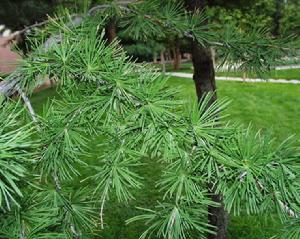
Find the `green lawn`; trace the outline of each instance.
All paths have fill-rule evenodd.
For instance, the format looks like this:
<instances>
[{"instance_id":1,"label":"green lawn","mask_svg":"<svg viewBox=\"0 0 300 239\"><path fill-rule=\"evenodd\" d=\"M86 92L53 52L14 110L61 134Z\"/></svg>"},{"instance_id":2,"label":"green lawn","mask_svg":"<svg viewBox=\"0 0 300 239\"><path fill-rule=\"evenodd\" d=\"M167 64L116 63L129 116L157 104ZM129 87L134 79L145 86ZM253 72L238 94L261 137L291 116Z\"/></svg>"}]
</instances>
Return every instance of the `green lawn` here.
<instances>
[{"instance_id":1,"label":"green lawn","mask_svg":"<svg viewBox=\"0 0 300 239\"><path fill-rule=\"evenodd\" d=\"M227 112L231 114L230 119L236 121L246 124L252 123L255 128L266 130L273 129L277 138L281 140L292 134L296 134L296 137L300 138L300 86L296 85L281 84L261 83L257 84L253 83L231 82L218 82L218 94L220 98L227 98L232 101L228 108ZM135 206L150 207L156 203L161 197L155 188L155 180L159 178L161 166L154 162L149 162L145 160L147 164L139 169L139 173L144 179L144 189L135 193L136 201L132 201L127 205L117 203L113 197L112 197L105 210L106 229L101 234L103 239L137 239L143 230L143 224L125 225L124 221L136 213ZM282 227L276 217L266 216L251 216L244 215L237 217L231 216L230 219L229 231L230 239L261 239L270 238L280 231ZM195 92L193 83L191 79L179 78L172 77L169 81L170 87L180 88L181 92L179 96L184 98L191 97L195 97ZM57 93L52 89L48 89L32 97L33 105L37 112L41 112L43 103L49 98L55 97ZM88 160L92 163L97 163L97 159L102 150L97 148L94 153ZM74 185L79 185L79 180L75 179ZM93 145L97 145L98 141L93 141Z\"/></svg>"},{"instance_id":2,"label":"green lawn","mask_svg":"<svg viewBox=\"0 0 300 239\"><path fill-rule=\"evenodd\" d=\"M252 78L260 78L262 77L268 79L285 79L289 80L294 79L299 79L300 81L300 69L286 69L284 70L273 70L260 76L259 76L254 73L248 73L245 77ZM181 68L177 71L175 72L193 73L193 69L192 64L191 62L185 62L181 64ZM228 76L237 77L243 77L243 73L239 71L221 72L219 71L215 74L218 76L223 76L230 77ZM167 65L167 71L169 72L174 71L172 65L168 64L170 65Z\"/></svg>"},{"instance_id":3,"label":"green lawn","mask_svg":"<svg viewBox=\"0 0 300 239\"><path fill-rule=\"evenodd\" d=\"M299 122L300 116L300 85L288 84L256 83L230 82L218 81L217 84L219 97L224 98L225 97L231 101L228 111L231 120L247 124L251 123L255 128L272 129L280 140L292 134L296 134L300 137L300 126ZM187 97L194 96L194 84L192 80L193 79L173 77L169 80L172 87L178 87L182 88L182 96Z\"/></svg>"}]
</instances>

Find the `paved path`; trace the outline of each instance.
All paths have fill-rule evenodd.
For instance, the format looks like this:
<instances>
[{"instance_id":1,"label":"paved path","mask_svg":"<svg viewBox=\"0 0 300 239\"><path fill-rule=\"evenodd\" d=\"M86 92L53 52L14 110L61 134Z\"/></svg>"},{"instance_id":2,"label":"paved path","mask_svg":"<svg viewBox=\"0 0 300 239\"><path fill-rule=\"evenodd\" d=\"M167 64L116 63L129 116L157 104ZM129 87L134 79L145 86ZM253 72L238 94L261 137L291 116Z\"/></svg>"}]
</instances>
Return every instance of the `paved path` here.
<instances>
[{"instance_id":1,"label":"paved path","mask_svg":"<svg viewBox=\"0 0 300 239\"><path fill-rule=\"evenodd\" d=\"M293 64L289 65L283 65L275 66L275 70L279 70L294 69L300 69L300 64ZM228 65L224 65L224 66L218 68L218 70L223 71L228 71L228 69L238 69L240 65L238 64L234 64L232 65L231 63L230 68Z\"/></svg>"},{"instance_id":2,"label":"paved path","mask_svg":"<svg viewBox=\"0 0 300 239\"><path fill-rule=\"evenodd\" d=\"M296 64L298 65L291 65L279 66L275 67L276 70L280 70L291 69L299 69L300 68L300 64Z\"/></svg>"},{"instance_id":3,"label":"paved path","mask_svg":"<svg viewBox=\"0 0 300 239\"><path fill-rule=\"evenodd\" d=\"M217 75L216 80L229 81L249 82L254 82L252 83L260 82L264 83L268 82L275 83L281 83L296 84L300 84L300 80L298 79L289 80L283 79L266 79L252 78L248 78L244 79L239 77L218 77ZM166 75L177 76L175 77L192 78L193 76L193 74L189 73L173 72L167 72Z\"/></svg>"}]
</instances>

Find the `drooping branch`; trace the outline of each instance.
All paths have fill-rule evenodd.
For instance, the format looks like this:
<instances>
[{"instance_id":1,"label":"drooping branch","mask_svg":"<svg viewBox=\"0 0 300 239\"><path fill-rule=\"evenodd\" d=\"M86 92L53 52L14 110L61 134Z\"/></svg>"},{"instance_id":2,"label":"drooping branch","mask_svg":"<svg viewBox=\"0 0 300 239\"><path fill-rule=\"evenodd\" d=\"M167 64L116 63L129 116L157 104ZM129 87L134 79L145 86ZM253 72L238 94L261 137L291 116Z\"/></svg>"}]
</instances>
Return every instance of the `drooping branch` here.
<instances>
[{"instance_id":1,"label":"drooping branch","mask_svg":"<svg viewBox=\"0 0 300 239\"><path fill-rule=\"evenodd\" d=\"M29 99L25 93L21 88L19 84L16 84L15 88L21 97L32 118L33 121L37 126L38 131L42 131L41 130L38 124L38 120L35 112ZM55 188L57 192L61 192L62 191L62 187L60 181L56 172L53 172L52 175L53 180L55 184Z\"/></svg>"}]
</instances>

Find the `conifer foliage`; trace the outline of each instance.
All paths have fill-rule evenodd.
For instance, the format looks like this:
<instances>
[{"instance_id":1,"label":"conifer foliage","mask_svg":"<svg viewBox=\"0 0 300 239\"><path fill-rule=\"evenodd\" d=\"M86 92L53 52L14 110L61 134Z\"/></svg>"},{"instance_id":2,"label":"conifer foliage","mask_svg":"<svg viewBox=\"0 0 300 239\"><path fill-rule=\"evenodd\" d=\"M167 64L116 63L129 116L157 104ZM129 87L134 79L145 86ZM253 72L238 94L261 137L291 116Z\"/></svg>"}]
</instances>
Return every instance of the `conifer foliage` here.
<instances>
[{"instance_id":1,"label":"conifer foliage","mask_svg":"<svg viewBox=\"0 0 300 239\"><path fill-rule=\"evenodd\" d=\"M137 169L150 161L163 166L164 170L156 184L156 190L162 194L160 200L149 208L140 208L137 200L136 204L141 213L123 223L145 222L141 238L164 238L168 239L203 238L217 229L207 223L207 206L219 206L208 198L207 185L212 184L224 197L224 203L228 212L237 214L244 212L254 214L277 211L284 221L288 218L292 227L298 223L299 203L298 163L299 153L290 139L278 146L260 132L256 133L250 128L244 129L228 123L223 111L229 103L220 101L210 104L212 95L208 94L198 103L178 99L178 90L168 87L166 78L149 66L135 64L126 54L117 41L107 44L104 38L104 29L107 19L104 14L94 15L95 7L90 13L75 24L65 20L50 20L48 25L41 31L37 30L41 37L36 40L36 48L24 61L13 77L22 76L18 81L22 91L29 93L46 76L55 80L60 97L50 101L35 121L29 123L20 104L5 100L1 103L0 142L0 238L98 238L106 226L107 205L113 196L121 205L135 200L135 191L147 190ZM162 32L159 27L176 27L184 35L190 34L184 28L195 30L194 36L199 38L199 43L206 44L211 41L211 34L202 31L194 23L199 16L193 16L183 12L179 5L172 6L171 1L161 13L161 19L147 15L148 9L156 9L155 5L126 7L124 11L130 11L123 26L134 34L157 34ZM90 146L96 141L102 151L98 158L91 163L88 159L95 148ZM143 16L144 24L138 31L130 16L139 21L138 16ZM290 238L299 238L300 230L294 229L286 232ZM248 47L245 54L253 59L254 55ZM249 60L251 68L256 61ZM237 52L234 57L244 54Z\"/></svg>"}]
</instances>

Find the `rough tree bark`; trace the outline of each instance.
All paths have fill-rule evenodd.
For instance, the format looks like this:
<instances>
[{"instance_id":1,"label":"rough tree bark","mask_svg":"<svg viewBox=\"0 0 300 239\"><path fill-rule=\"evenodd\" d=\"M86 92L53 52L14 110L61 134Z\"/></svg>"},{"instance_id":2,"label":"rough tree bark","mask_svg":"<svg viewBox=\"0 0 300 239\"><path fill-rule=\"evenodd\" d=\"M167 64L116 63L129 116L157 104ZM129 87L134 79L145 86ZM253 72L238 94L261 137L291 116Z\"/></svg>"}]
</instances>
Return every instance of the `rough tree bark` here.
<instances>
[{"instance_id":1,"label":"rough tree bark","mask_svg":"<svg viewBox=\"0 0 300 239\"><path fill-rule=\"evenodd\" d=\"M105 30L107 39L110 44L114 39L115 39L117 35L116 30L116 19L114 18L112 18L108 23Z\"/></svg>"},{"instance_id":2,"label":"rough tree bark","mask_svg":"<svg viewBox=\"0 0 300 239\"><path fill-rule=\"evenodd\" d=\"M199 100L206 94L210 92L213 92L212 102L211 103L217 99L216 90L215 74L214 65L212 57L211 50L207 48L200 46L196 41L191 41L191 46L192 58L194 70L193 80L194 80L197 96ZM211 194L211 199L215 202L220 203L220 207L208 207L208 214L209 212L208 219L209 223L217 228L215 236L212 234L208 235L208 239L227 239L227 233L228 215L225 210L224 205L222 201L222 195L215 194L211 183L208 187ZM192 11L200 11L204 9L206 5L206 0L185 0L187 10Z\"/></svg>"},{"instance_id":3,"label":"rough tree bark","mask_svg":"<svg viewBox=\"0 0 300 239\"><path fill-rule=\"evenodd\" d=\"M216 101L217 97L215 90L216 90L215 75L214 66L211 51L209 48L205 48L200 46L197 42L193 41L191 44L192 55L192 59L194 70L193 78L195 85L197 96L199 100L206 94L209 92L214 92L214 97L213 95L212 101Z\"/></svg>"}]
</instances>

